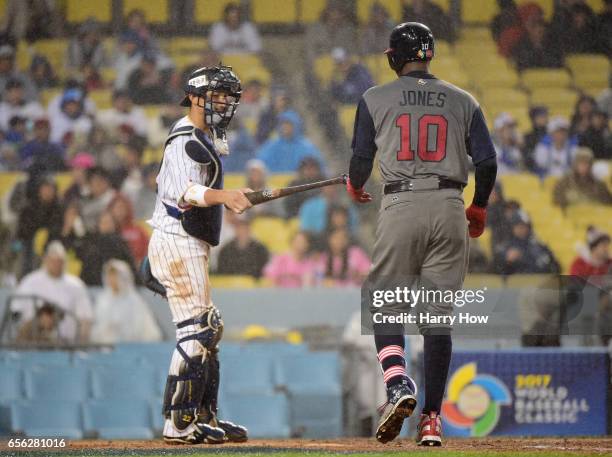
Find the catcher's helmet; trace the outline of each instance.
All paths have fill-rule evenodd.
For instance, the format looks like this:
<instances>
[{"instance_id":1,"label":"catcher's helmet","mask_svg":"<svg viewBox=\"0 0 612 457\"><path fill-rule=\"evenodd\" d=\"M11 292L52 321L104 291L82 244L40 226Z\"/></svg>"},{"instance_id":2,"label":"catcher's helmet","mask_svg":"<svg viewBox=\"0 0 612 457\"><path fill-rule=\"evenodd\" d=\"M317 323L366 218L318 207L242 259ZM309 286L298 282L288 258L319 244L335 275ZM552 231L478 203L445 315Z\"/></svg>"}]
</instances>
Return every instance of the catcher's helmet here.
<instances>
[{"instance_id":1,"label":"catcher's helmet","mask_svg":"<svg viewBox=\"0 0 612 457\"><path fill-rule=\"evenodd\" d=\"M425 24L414 22L406 22L396 26L391 33L390 37L389 48L384 52L387 56L390 66L394 71L399 72L407 62L420 61L430 61L434 56L434 37L430 29Z\"/></svg>"},{"instance_id":2,"label":"catcher's helmet","mask_svg":"<svg viewBox=\"0 0 612 457\"><path fill-rule=\"evenodd\" d=\"M185 97L181 102L181 106L191 106L191 102L189 98L189 94L199 96L202 101L207 125L216 127L220 129L225 129L231 120L239 104L239 100L241 95L241 82L230 66L219 65L212 67L203 67L196 70L190 75L184 89ZM225 101L220 101L216 99L215 94L222 93L225 95Z\"/></svg>"}]
</instances>

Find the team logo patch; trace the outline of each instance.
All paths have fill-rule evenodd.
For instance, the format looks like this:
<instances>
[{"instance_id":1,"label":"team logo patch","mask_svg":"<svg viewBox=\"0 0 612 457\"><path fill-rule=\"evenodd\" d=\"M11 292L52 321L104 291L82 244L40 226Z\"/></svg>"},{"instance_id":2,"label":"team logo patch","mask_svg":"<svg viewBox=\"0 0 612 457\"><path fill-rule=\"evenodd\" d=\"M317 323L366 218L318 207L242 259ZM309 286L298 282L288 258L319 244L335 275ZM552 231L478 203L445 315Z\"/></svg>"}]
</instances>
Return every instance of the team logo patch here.
<instances>
[{"instance_id":1,"label":"team logo patch","mask_svg":"<svg viewBox=\"0 0 612 457\"><path fill-rule=\"evenodd\" d=\"M425 85L428 83L425 80L421 79L420 79L416 82L421 85Z\"/></svg>"},{"instance_id":2,"label":"team logo patch","mask_svg":"<svg viewBox=\"0 0 612 457\"><path fill-rule=\"evenodd\" d=\"M397 196L393 196L391 199L392 202L395 202L399 200L399 197Z\"/></svg>"},{"instance_id":3,"label":"team logo patch","mask_svg":"<svg viewBox=\"0 0 612 457\"><path fill-rule=\"evenodd\" d=\"M425 54L423 50L419 50L417 53L417 56L421 59L423 59L425 56Z\"/></svg>"},{"instance_id":4,"label":"team logo patch","mask_svg":"<svg viewBox=\"0 0 612 457\"><path fill-rule=\"evenodd\" d=\"M430 58L433 57L433 51L431 50L427 50L425 53L426 58Z\"/></svg>"}]
</instances>

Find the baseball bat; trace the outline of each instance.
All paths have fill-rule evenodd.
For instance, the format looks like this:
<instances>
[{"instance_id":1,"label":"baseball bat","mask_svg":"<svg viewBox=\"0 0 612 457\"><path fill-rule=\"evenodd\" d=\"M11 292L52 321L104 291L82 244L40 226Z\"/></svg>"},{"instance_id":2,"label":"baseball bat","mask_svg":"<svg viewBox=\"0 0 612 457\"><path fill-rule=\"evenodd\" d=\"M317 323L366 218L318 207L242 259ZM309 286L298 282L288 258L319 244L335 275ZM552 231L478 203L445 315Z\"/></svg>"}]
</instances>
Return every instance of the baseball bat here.
<instances>
[{"instance_id":1,"label":"baseball bat","mask_svg":"<svg viewBox=\"0 0 612 457\"><path fill-rule=\"evenodd\" d=\"M303 185L272 189L266 189L259 191L247 192L245 195L252 205L256 205L280 198L318 188L340 184L346 184L348 177L345 173L343 175L330 179L309 183Z\"/></svg>"}]
</instances>

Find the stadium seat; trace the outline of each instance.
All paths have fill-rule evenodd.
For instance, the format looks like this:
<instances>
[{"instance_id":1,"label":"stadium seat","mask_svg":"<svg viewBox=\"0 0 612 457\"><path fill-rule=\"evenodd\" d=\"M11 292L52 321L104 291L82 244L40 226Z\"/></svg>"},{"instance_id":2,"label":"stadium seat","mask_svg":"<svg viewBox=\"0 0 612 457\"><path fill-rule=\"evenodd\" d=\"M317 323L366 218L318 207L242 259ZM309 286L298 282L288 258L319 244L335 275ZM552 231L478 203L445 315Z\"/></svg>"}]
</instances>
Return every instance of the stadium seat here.
<instances>
[{"instance_id":1,"label":"stadium seat","mask_svg":"<svg viewBox=\"0 0 612 457\"><path fill-rule=\"evenodd\" d=\"M289 248L289 232L283 219L267 217L259 217L254 219L251 225L251 230L254 238L255 238L264 244L272 254L286 252Z\"/></svg>"},{"instance_id":2,"label":"stadium seat","mask_svg":"<svg viewBox=\"0 0 612 457\"><path fill-rule=\"evenodd\" d=\"M20 364L12 362L0 362L0 405L3 405L10 401L21 399L23 396L23 374Z\"/></svg>"},{"instance_id":3,"label":"stadium seat","mask_svg":"<svg viewBox=\"0 0 612 457\"><path fill-rule=\"evenodd\" d=\"M226 65L230 66L239 74L242 81L246 81L255 79L259 79L264 85L268 85L271 81L271 77L270 73L264 65L260 57L256 55L238 54L234 55L228 54L222 57L222 62Z\"/></svg>"},{"instance_id":4,"label":"stadium seat","mask_svg":"<svg viewBox=\"0 0 612 457\"><path fill-rule=\"evenodd\" d=\"M486 106L488 110L496 111L500 111L507 107L514 108L526 108L528 105L528 98L526 92L517 89L498 87L483 89L482 92L482 103Z\"/></svg>"},{"instance_id":5,"label":"stadium seat","mask_svg":"<svg viewBox=\"0 0 612 457\"><path fill-rule=\"evenodd\" d=\"M271 351L250 354L249 357L231 358L224 359L224 363L221 364L221 379L223 379L221 387L225 393L239 393L244 394L251 393L255 394L260 393L273 393L278 377L277 367L272 361L278 355Z\"/></svg>"},{"instance_id":6,"label":"stadium seat","mask_svg":"<svg viewBox=\"0 0 612 457\"><path fill-rule=\"evenodd\" d=\"M566 88L571 85L571 75L564 69L548 69L542 68L540 69L530 69L524 70L521 74L521 82L524 87L530 90L553 87Z\"/></svg>"},{"instance_id":7,"label":"stadium seat","mask_svg":"<svg viewBox=\"0 0 612 457\"><path fill-rule=\"evenodd\" d=\"M114 365L93 367L91 371L93 397L97 399L124 398L150 398L157 394L158 386L154 367L144 364L135 365L113 366Z\"/></svg>"},{"instance_id":8,"label":"stadium seat","mask_svg":"<svg viewBox=\"0 0 612 457\"><path fill-rule=\"evenodd\" d=\"M281 8L277 0L250 0L251 12L251 16L254 22L258 24L293 24L297 22L298 17L297 4L297 0L284 0Z\"/></svg>"},{"instance_id":9,"label":"stadium seat","mask_svg":"<svg viewBox=\"0 0 612 457\"><path fill-rule=\"evenodd\" d=\"M18 181L25 179L25 174L18 172L0 172L0 198L5 196L5 194L12 190Z\"/></svg>"},{"instance_id":10,"label":"stadium seat","mask_svg":"<svg viewBox=\"0 0 612 457\"><path fill-rule=\"evenodd\" d=\"M299 1L299 12L298 17L300 22L305 24L308 23L317 22L321 15L327 4L327 0L310 0L306 1Z\"/></svg>"},{"instance_id":11,"label":"stadium seat","mask_svg":"<svg viewBox=\"0 0 612 457\"><path fill-rule=\"evenodd\" d=\"M224 10L227 4L236 2L233 0L194 0L195 6L195 22L203 24L208 24L222 20Z\"/></svg>"},{"instance_id":12,"label":"stadium seat","mask_svg":"<svg viewBox=\"0 0 612 457\"><path fill-rule=\"evenodd\" d=\"M210 275L211 286L214 288L247 289L256 287L256 281L254 277L247 275Z\"/></svg>"},{"instance_id":13,"label":"stadium seat","mask_svg":"<svg viewBox=\"0 0 612 457\"><path fill-rule=\"evenodd\" d=\"M224 187L229 189L232 188L243 188L246 184L246 180L244 175L235 173L229 173L224 176Z\"/></svg>"},{"instance_id":14,"label":"stadium seat","mask_svg":"<svg viewBox=\"0 0 612 457\"><path fill-rule=\"evenodd\" d=\"M68 45L68 39L53 38L55 39L45 39L36 41L33 45L33 49L34 53L45 56L53 68L56 73L60 78L65 76L64 73L64 63Z\"/></svg>"},{"instance_id":15,"label":"stadium seat","mask_svg":"<svg viewBox=\"0 0 612 457\"><path fill-rule=\"evenodd\" d=\"M65 351L16 351L18 361L25 367L29 367L37 365L69 365L71 360L70 352Z\"/></svg>"},{"instance_id":16,"label":"stadium seat","mask_svg":"<svg viewBox=\"0 0 612 457\"><path fill-rule=\"evenodd\" d=\"M586 3L592 8L595 13L599 13L603 11L605 1L603 0L586 0Z\"/></svg>"},{"instance_id":17,"label":"stadium seat","mask_svg":"<svg viewBox=\"0 0 612 457\"><path fill-rule=\"evenodd\" d=\"M129 399L99 400L89 400L83 404L83 419L84 429L88 434L93 433L101 439L149 439L153 438L151 415L151 407L149 401L145 399L129 398Z\"/></svg>"},{"instance_id":18,"label":"stadium seat","mask_svg":"<svg viewBox=\"0 0 612 457\"><path fill-rule=\"evenodd\" d=\"M492 35L491 31L489 27L481 27L477 26L475 27L463 27L460 32L460 43L465 44L469 44L475 46L482 44L483 42L488 44L493 41Z\"/></svg>"},{"instance_id":19,"label":"stadium seat","mask_svg":"<svg viewBox=\"0 0 612 457\"><path fill-rule=\"evenodd\" d=\"M154 23L166 23L169 19L169 7L168 0L123 0L122 3L123 9L122 9L124 18L132 11L136 9L142 10L145 14L147 22Z\"/></svg>"},{"instance_id":20,"label":"stadium seat","mask_svg":"<svg viewBox=\"0 0 612 457\"><path fill-rule=\"evenodd\" d=\"M339 121L345 134L349 138L351 138L353 134L355 117L356 111L356 106L351 104L341 105L338 110Z\"/></svg>"},{"instance_id":21,"label":"stadium seat","mask_svg":"<svg viewBox=\"0 0 612 457\"><path fill-rule=\"evenodd\" d=\"M478 1L461 1L461 19L463 23L474 24L476 23L481 24L488 24L499 11L496 0L482 0Z\"/></svg>"},{"instance_id":22,"label":"stadium seat","mask_svg":"<svg viewBox=\"0 0 612 457\"><path fill-rule=\"evenodd\" d=\"M332 78L334 70L334 63L332 57L329 55L323 55L316 58L314 62L313 68L314 74L318 80L321 85L325 87L328 85Z\"/></svg>"},{"instance_id":23,"label":"stadium seat","mask_svg":"<svg viewBox=\"0 0 612 457\"><path fill-rule=\"evenodd\" d=\"M302 437L329 437L340 436L342 431L342 403L340 383L340 362L337 353L329 352L286 355L280 359L280 384L287 389L290 403L291 421L293 430L302 430Z\"/></svg>"},{"instance_id":24,"label":"stadium seat","mask_svg":"<svg viewBox=\"0 0 612 457\"><path fill-rule=\"evenodd\" d=\"M556 108L564 108L573 109L578 99L578 93L570 89L562 88L540 88L532 91L530 95L530 101L532 105L541 105L548 106L552 111Z\"/></svg>"},{"instance_id":25,"label":"stadium seat","mask_svg":"<svg viewBox=\"0 0 612 457\"><path fill-rule=\"evenodd\" d=\"M399 0L378 0L378 3L382 4L388 12L393 21L398 22L402 19L402 2ZM367 23L370 17L371 9L373 3L377 2L377 0L357 0L357 8L356 6L357 17L360 23Z\"/></svg>"},{"instance_id":26,"label":"stadium seat","mask_svg":"<svg viewBox=\"0 0 612 457\"><path fill-rule=\"evenodd\" d=\"M206 37L198 36L193 36L185 37L181 36L179 37L173 37L168 40L165 49L171 57L187 54L197 55L208 48L208 41Z\"/></svg>"},{"instance_id":27,"label":"stadium seat","mask_svg":"<svg viewBox=\"0 0 612 457\"><path fill-rule=\"evenodd\" d=\"M73 184L73 176L69 171L64 173L59 173L54 176L58 191L60 195L63 195L68 188Z\"/></svg>"},{"instance_id":28,"label":"stadium seat","mask_svg":"<svg viewBox=\"0 0 612 457\"><path fill-rule=\"evenodd\" d=\"M483 89L496 87L507 88L513 88L517 86L519 82L518 72L508 65L507 65L496 68L488 67L482 68L482 72L477 79L471 74L473 82Z\"/></svg>"},{"instance_id":29,"label":"stadium seat","mask_svg":"<svg viewBox=\"0 0 612 457\"><path fill-rule=\"evenodd\" d=\"M284 395L271 393L247 394L241 392L221 396L220 407L220 417L239 423L247 427L251 438L288 438L291 434L289 423L289 409L287 400Z\"/></svg>"},{"instance_id":30,"label":"stadium seat","mask_svg":"<svg viewBox=\"0 0 612 457\"><path fill-rule=\"evenodd\" d=\"M39 399L37 400L24 400L12 402L9 408L9 422L10 432L24 434L29 437L59 437L73 439L83 439L80 402L76 401L49 399Z\"/></svg>"},{"instance_id":31,"label":"stadium seat","mask_svg":"<svg viewBox=\"0 0 612 457\"><path fill-rule=\"evenodd\" d=\"M66 18L69 23L80 23L90 18L92 18L100 22L106 23L110 22L112 15L112 0L98 0L94 2L84 2L81 0L66 0Z\"/></svg>"},{"instance_id":32,"label":"stadium seat","mask_svg":"<svg viewBox=\"0 0 612 457\"><path fill-rule=\"evenodd\" d=\"M33 241L34 251L35 254L40 257L44 254L44 249L47 243L48 239L49 233L48 229L44 228L40 228L35 232Z\"/></svg>"},{"instance_id":33,"label":"stadium seat","mask_svg":"<svg viewBox=\"0 0 612 457\"><path fill-rule=\"evenodd\" d=\"M25 392L28 399L36 400L52 398L56 400L84 400L88 398L88 372L86 368L82 366L71 366L35 366L24 370L25 380Z\"/></svg>"},{"instance_id":34,"label":"stadium seat","mask_svg":"<svg viewBox=\"0 0 612 457\"><path fill-rule=\"evenodd\" d=\"M49 102L62 93L62 89L53 88L51 89L44 89L40 91L40 101L43 106L43 107L47 108L49 104Z\"/></svg>"},{"instance_id":35,"label":"stadium seat","mask_svg":"<svg viewBox=\"0 0 612 457\"><path fill-rule=\"evenodd\" d=\"M88 97L96 104L96 108L100 110L108 109L112 107L112 90L108 89L96 89L98 90L93 90L88 93Z\"/></svg>"}]
</instances>

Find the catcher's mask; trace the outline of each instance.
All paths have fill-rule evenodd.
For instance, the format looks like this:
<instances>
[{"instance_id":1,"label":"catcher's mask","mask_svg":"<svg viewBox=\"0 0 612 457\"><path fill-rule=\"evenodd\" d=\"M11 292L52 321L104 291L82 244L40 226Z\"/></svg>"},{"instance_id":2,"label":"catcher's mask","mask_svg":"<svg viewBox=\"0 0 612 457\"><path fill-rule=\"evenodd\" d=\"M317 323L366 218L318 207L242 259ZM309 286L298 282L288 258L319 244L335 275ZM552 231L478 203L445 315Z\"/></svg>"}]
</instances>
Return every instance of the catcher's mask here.
<instances>
[{"instance_id":1,"label":"catcher's mask","mask_svg":"<svg viewBox=\"0 0 612 457\"><path fill-rule=\"evenodd\" d=\"M204 109L204 115L206 124L224 132L233 117L239 104L241 93L241 84L239 79L229 66L220 65L213 67L203 67L194 71L190 76L184 90L186 94L180 106L192 106L188 94L198 96L198 106Z\"/></svg>"}]
</instances>

